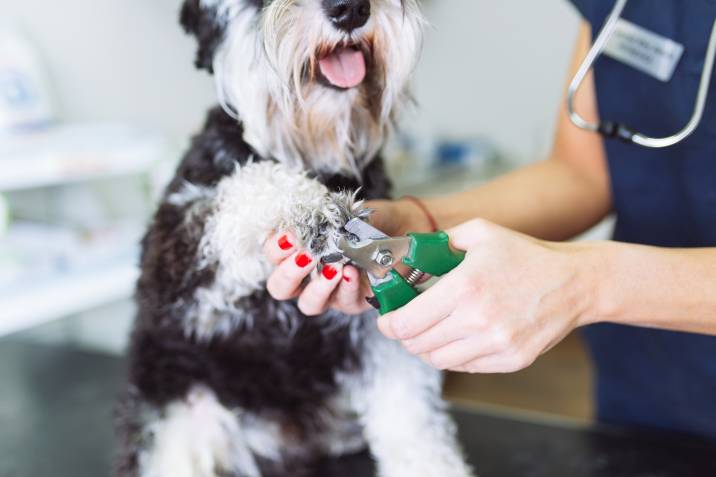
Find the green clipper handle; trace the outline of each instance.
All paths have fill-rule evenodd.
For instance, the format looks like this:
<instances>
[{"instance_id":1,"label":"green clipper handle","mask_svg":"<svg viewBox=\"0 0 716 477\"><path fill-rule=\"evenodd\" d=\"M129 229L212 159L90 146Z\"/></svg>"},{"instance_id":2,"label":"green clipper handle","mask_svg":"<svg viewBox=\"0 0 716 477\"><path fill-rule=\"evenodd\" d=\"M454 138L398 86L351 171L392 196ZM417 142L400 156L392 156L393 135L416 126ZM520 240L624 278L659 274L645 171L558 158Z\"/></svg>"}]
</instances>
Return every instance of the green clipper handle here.
<instances>
[{"instance_id":1,"label":"green clipper handle","mask_svg":"<svg viewBox=\"0 0 716 477\"><path fill-rule=\"evenodd\" d=\"M442 276L456 268L465 259L465 252L457 251L450 247L448 235L444 232L425 234L412 233L407 235L412 239L408 255L402 260L405 265L433 276ZM418 291L412 286L399 274L395 271L390 271L390 280L373 288L373 292L380 305L380 313L385 314L403 307L418 296Z\"/></svg>"}]
</instances>

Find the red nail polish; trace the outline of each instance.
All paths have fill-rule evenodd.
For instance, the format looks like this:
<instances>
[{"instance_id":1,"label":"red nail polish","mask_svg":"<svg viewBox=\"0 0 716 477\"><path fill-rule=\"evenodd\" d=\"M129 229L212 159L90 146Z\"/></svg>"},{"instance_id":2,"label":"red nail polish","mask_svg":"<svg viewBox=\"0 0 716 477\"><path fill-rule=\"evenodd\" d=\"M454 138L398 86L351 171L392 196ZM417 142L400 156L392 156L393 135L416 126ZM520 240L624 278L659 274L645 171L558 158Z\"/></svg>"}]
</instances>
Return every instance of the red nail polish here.
<instances>
[{"instance_id":1,"label":"red nail polish","mask_svg":"<svg viewBox=\"0 0 716 477\"><path fill-rule=\"evenodd\" d=\"M351 278L347 276L343 276L343 279L346 283L350 283L351 282Z\"/></svg>"},{"instance_id":2,"label":"red nail polish","mask_svg":"<svg viewBox=\"0 0 716 477\"><path fill-rule=\"evenodd\" d=\"M285 251L290 249L293 248L293 244L289 241L287 236L283 235L278 241L278 244L281 249Z\"/></svg>"},{"instance_id":3,"label":"red nail polish","mask_svg":"<svg viewBox=\"0 0 716 477\"><path fill-rule=\"evenodd\" d=\"M328 280L331 280L335 278L338 273L338 272L334 267L330 265L326 265L323 269L322 272L323 276Z\"/></svg>"},{"instance_id":4,"label":"red nail polish","mask_svg":"<svg viewBox=\"0 0 716 477\"><path fill-rule=\"evenodd\" d=\"M304 268L308 266L312 261L312 260L308 255L301 253L303 254L300 254L296 257L295 262L299 267Z\"/></svg>"}]
</instances>

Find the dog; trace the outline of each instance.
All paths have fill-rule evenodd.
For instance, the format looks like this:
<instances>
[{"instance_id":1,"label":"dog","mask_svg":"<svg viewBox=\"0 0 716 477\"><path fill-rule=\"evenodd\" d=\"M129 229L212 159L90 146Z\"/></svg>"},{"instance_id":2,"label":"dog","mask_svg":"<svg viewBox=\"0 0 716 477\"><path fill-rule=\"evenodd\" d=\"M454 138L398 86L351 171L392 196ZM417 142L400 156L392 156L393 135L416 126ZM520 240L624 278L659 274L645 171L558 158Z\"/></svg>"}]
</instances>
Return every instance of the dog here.
<instances>
[{"instance_id":1,"label":"dog","mask_svg":"<svg viewBox=\"0 0 716 477\"><path fill-rule=\"evenodd\" d=\"M262 252L262 243L277 230L293 230L315 258L334 254L347 220L365 216L362 200L388 197L389 185L379 153L399 109L412 100L407 85L420 53L424 20L417 0L185 0L181 10L181 24L198 40L197 66L214 74L220 105L212 109L166 190L142 244L141 273L136 292L138 310L129 345L128 384L118 412L119 448L116 477L257 477L311 475L318 461L370 449L381 477L466 477L472 475L457 441L455 427L441 398L441 375L378 333L375 313L347 317L333 310L313 319L302 315L294 301L279 302L270 297L264 286L272 269Z\"/></svg>"}]
</instances>

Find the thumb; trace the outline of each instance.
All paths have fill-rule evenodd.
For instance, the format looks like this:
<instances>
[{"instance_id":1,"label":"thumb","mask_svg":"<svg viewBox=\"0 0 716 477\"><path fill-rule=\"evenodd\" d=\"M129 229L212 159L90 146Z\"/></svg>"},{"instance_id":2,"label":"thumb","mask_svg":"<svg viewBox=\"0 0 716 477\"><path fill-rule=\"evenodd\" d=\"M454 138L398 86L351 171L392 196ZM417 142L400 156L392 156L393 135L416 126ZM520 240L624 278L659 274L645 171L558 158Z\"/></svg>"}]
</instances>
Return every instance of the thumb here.
<instances>
[{"instance_id":1,"label":"thumb","mask_svg":"<svg viewBox=\"0 0 716 477\"><path fill-rule=\"evenodd\" d=\"M483 219L474 219L447 230L451 245L459 250L468 251L477 246L485 240L489 234L493 233L499 227Z\"/></svg>"}]
</instances>

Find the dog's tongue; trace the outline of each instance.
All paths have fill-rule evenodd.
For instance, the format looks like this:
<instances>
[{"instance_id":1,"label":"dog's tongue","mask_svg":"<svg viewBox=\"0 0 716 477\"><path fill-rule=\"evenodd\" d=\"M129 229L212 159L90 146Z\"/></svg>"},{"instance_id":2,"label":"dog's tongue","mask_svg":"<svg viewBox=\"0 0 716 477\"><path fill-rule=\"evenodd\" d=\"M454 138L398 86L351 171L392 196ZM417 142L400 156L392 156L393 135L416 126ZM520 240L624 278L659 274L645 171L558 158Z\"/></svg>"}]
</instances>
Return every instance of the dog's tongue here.
<instances>
[{"instance_id":1,"label":"dog's tongue","mask_svg":"<svg viewBox=\"0 0 716 477\"><path fill-rule=\"evenodd\" d=\"M337 87L347 89L355 87L362 83L366 75L366 69L365 58L362 52L349 48L340 48L319 61L319 66L322 73L331 84Z\"/></svg>"}]
</instances>

